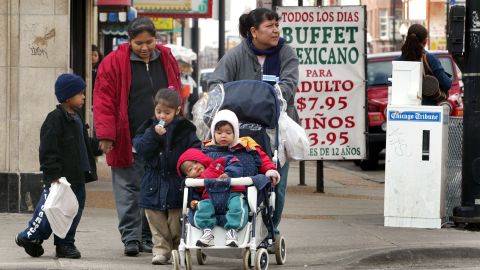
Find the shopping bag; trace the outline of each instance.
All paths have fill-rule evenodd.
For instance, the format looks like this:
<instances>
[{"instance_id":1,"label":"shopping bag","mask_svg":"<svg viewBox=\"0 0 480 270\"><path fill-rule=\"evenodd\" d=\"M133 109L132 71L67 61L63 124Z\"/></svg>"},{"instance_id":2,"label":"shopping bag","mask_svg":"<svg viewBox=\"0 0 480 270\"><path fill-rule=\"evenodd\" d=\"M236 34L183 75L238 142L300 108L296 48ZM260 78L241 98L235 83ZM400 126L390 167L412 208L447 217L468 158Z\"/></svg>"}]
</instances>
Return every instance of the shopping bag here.
<instances>
[{"instance_id":1,"label":"shopping bag","mask_svg":"<svg viewBox=\"0 0 480 270\"><path fill-rule=\"evenodd\" d=\"M289 160L304 160L307 152L309 148L309 141L304 129L291 118L285 112L281 112L279 120L279 136L284 148L286 158Z\"/></svg>"},{"instance_id":2,"label":"shopping bag","mask_svg":"<svg viewBox=\"0 0 480 270\"><path fill-rule=\"evenodd\" d=\"M44 211L54 234L63 239L69 230L78 211L79 205L76 196L72 190L68 181L63 177L58 180L58 182L51 183L50 191L44 205Z\"/></svg>"}]
</instances>

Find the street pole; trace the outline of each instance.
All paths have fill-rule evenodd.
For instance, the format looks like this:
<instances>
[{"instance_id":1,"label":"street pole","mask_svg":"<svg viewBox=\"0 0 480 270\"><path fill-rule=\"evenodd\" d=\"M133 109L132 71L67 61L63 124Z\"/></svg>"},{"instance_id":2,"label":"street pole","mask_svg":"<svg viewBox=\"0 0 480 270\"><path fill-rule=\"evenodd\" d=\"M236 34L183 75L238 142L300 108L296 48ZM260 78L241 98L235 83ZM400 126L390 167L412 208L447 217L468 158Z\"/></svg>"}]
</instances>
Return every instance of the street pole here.
<instances>
[{"instance_id":1,"label":"street pole","mask_svg":"<svg viewBox=\"0 0 480 270\"><path fill-rule=\"evenodd\" d=\"M193 71L192 75L195 80L197 84L196 88L198 92L198 87L200 86L199 77L199 23L198 18L194 18L192 19L193 23L191 31L191 40L192 48L193 52L195 52L197 56L197 60L193 61L192 65Z\"/></svg>"},{"instance_id":2,"label":"street pole","mask_svg":"<svg viewBox=\"0 0 480 270\"><path fill-rule=\"evenodd\" d=\"M395 16L396 10L396 0L391 0L391 4L392 22L392 46L393 50L395 50L397 49L396 38L396 28L395 30L396 20Z\"/></svg>"},{"instance_id":3,"label":"street pole","mask_svg":"<svg viewBox=\"0 0 480 270\"><path fill-rule=\"evenodd\" d=\"M225 0L218 0L218 12L219 28L218 57L218 61L222 58L225 53Z\"/></svg>"},{"instance_id":4,"label":"street pole","mask_svg":"<svg viewBox=\"0 0 480 270\"><path fill-rule=\"evenodd\" d=\"M323 160L317 160L316 165L317 165L316 172L317 172L316 179L316 192L320 193L324 193L324 165ZM322 5L322 0L317 0L316 4L321 7Z\"/></svg>"},{"instance_id":5,"label":"street pole","mask_svg":"<svg viewBox=\"0 0 480 270\"><path fill-rule=\"evenodd\" d=\"M305 181L305 160L304 162L303 160L299 162L299 186L306 186ZM303 6L303 0L298 0L298 6Z\"/></svg>"},{"instance_id":6,"label":"street pole","mask_svg":"<svg viewBox=\"0 0 480 270\"><path fill-rule=\"evenodd\" d=\"M480 130L480 61L480 48L479 44L480 38L480 21L478 17L480 13L480 1L476 0L467 0L466 5L464 45L465 44L462 64L463 68L464 95L463 138L462 182L462 206L453 208L453 215L452 219L456 224L475 223L480 223L480 144L478 141L478 134Z\"/></svg>"},{"instance_id":7,"label":"street pole","mask_svg":"<svg viewBox=\"0 0 480 270\"><path fill-rule=\"evenodd\" d=\"M467 206L476 206L480 204L480 144L478 140L478 134L480 130L480 105L479 101L480 97L480 48L479 44L480 40L480 22L478 16L480 13L480 1L476 0L466 0L465 40L464 69L463 71L464 93L464 115L463 119L464 123L463 144L463 161L462 172L463 176L462 183L462 205Z\"/></svg>"},{"instance_id":8,"label":"street pole","mask_svg":"<svg viewBox=\"0 0 480 270\"><path fill-rule=\"evenodd\" d=\"M181 25L181 46L185 47L185 19L182 18L180 21Z\"/></svg>"}]
</instances>

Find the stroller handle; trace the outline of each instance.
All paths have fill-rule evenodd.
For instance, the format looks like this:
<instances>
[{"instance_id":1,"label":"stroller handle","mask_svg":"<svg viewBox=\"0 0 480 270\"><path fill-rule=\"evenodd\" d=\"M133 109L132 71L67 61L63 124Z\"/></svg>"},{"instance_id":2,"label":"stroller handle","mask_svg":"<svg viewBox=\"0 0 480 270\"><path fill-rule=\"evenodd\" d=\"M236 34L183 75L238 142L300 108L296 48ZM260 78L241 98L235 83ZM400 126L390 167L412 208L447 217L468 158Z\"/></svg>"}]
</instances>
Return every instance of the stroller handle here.
<instances>
[{"instance_id":1,"label":"stroller handle","mask_svg":"<svg viewBox=\"0 0 480 270\"><path fill-rule=\"evenodd\" d=\"M231 185L240 186L248 186L253 184L253 181L251 177L242 177L238 178L231 178ZM200 187L204 186L204 180L206 179L196 178L186 178L185 182L185 186L190 187Z\"/></svg>"}]
</instances>

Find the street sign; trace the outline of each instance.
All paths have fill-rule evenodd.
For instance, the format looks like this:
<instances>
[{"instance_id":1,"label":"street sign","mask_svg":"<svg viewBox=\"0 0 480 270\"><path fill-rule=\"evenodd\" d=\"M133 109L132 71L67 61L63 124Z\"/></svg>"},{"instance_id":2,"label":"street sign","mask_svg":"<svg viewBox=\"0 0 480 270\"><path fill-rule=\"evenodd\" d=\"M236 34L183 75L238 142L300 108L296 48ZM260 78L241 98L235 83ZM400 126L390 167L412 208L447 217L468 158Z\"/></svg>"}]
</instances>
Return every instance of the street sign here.
<instances>
[{"instance_id":1,"label":"street sign","mask_svg":"<svg viewBox=\"0 0 480 270\"><path fill-rule=\"evenodd\" d=\"M295 105L310 141L310 147L307 159L313 160L326 159L334 160L343 159L362 159L366 157L366 76L365 71L366 59L365 6L338 6L334 7L278 7L278 12L281 17L280 25L281 29L281 34L288 44L293 47L299 59L299 79L295 101Z\"/></svg>"}]
</instances>

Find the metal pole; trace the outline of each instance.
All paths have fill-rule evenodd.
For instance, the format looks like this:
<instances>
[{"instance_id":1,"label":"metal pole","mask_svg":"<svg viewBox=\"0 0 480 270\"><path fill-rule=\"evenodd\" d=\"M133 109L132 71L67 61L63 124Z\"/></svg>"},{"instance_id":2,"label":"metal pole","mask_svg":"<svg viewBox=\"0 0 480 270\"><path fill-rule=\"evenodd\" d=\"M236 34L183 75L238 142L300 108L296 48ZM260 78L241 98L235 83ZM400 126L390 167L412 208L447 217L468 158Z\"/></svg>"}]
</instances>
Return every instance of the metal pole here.
<instances>
[{"instance_id":1,"label":"metal pole","mask_svg":"<svg viewBox=\"0 0 480 270\"><path fill-rule=\"evenodd\" d=\"M480 14L480 1L476 0L466 0L465 38L464 69L463 73L464 91L463 143L462 186L462 206L474 206L480 210L480 177L480 143L478 143L478 135L480 128L480 104L478 101L480 98L480 62L477 60L480 59L480 48L477 41L480 40L480 27L478 19L478 14Z\"/></svg>"},{"instance_id":2,"label":"metal pole","mask_svg":"<svg viewBox=\"0 0 480 270\"><path fill-rule=\"evenodd\" d=\"M185 19L181 19L180 21L181 25L181 46L185 46Z\"/></svg>"},{"instance_id":3,"label":"metal pole","mask_svg":"<svg viewBox=\"0 0 480 270\"><path fill-rule=\"evenodd\" d=\"M299 186L306 186L305 181L305 161L300 161L299 164L299 171L300 181Z\"/></svg>"},{"instance_id":4,"label":"metal pole","mask_svg":"<svg viewBox=\"0 0 480 270\"><path fill-rule=\"evenodd\" d=\"M397 47L396 40L396 35L395 37L396 31L395 27L396 23L396 17L395 19L396 8L396 0L391 0L391 5L392 5L391 9L392 15L392 45L393 50L396 50L396 45Z\"/></svg>"},{"instance_id":5,"label":"metal pole","mask_svg":"<svg viewBox=\"0 0 480 270\"><path fill-rule=\"evenodd\" d=\"M324 170L323 172L324 165L322 160L317 160L316 165L317 163L317 175L316 180L317 178L316 185L316 191L319 193L324 193Z\"/></svg>"},{"instance_id":6,"label":"metal pole","mask_svg":"<svg viewBox=\"0 0 480 270\"><path fill-rule=\"evenodd\" d=\"M218 4L219 4L218 8L218 12L219 16L218 15L219 25L219 34L218 61L222 58L225 53L225 0L218 0Z\"/></svg>"},{"instance_id":7,"label":"metal pole","mask_svg":"<svg viewBox=\"0 0 480 270\"><path fill-rule=\"evenodd\" d=\"M318 193L324 193L324 165L323 160L317 160L316 165L317 169L316 167L316 190ZM322 0L317 0L316 2L317 6L321 7L323 5Z\"/></svg>"},{"instance_id":8,"label":"metal pole","mask_svg":"<svg viewBox=\"0 0 480 270\"><path fill-rule=\"evenodd\" d=\"M193 72L192 75L195 80L197 83L197 88L195 89L198 89L199 83L199 25L198 18L194 18L195 19L192 19L193 23L191 31L191 39L192 49L197 55L197 60L192 63Z\"/></svg>"},{"instance_id":9,"label":"metal pole","mask_svg":"<svg viewBox=\"0 0 480 270\"><path fill-rule=\"evenodd\" d=\"M300 161L299 171L299 186L305 186L305 161ZM303 6L303 0L298 0L298 6Z\"/></svg>"}]
</instances>

